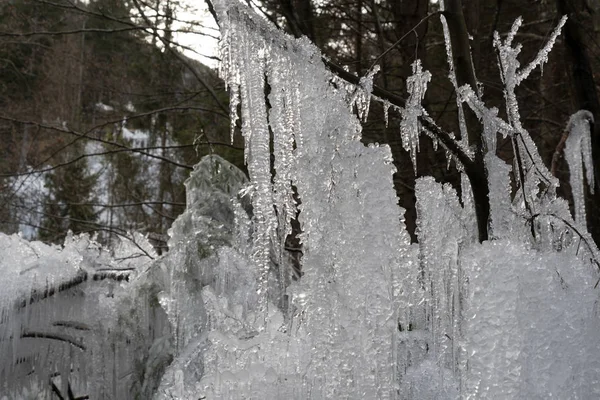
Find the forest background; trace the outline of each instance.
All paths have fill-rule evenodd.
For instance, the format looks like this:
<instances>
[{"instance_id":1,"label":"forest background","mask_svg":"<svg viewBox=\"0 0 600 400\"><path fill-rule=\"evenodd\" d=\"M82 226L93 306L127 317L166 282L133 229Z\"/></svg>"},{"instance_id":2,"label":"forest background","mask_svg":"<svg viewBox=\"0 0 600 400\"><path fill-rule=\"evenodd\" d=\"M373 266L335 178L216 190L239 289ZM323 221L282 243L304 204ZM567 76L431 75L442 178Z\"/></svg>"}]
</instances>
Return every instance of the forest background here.
<instances>
[{"instance_id":1,"label":"forest background","mask_svg":"<svg viewBox=\"0 0 600 400\"><path fill-rule=\"evenodd\" d=\"M0 3L0 231L7 233L22 232L26 238L61 243L68 232L97 232L101 244L137 231L147 234L160 252L165 248L168 228L185 207L184 180L202 155L217 153L243 169L243 142L237 125L230 141L229 97L215 70L196 60L206 60L180 42L181 34L218 38L217 29L205 27L211 16L176 0L103 0L84 2L64 0L5 0ZM544 162L560 180L559 194L571 200L568 168L560 156L568 116L580 109L590 110L598 122L600 109L597 93L600 65L600 0L449 0L444 13L462 11L460 18L448 18L451 34L472 39L456 50L454 59L459 84L478 81L485 103L503 110L504 93L492 40L494 31L507 32L519 14L525 21L517 37L524 46L520 58L524 65L535 57L563 14L570 17L542 73L536 70L517 90L523 124L536 143ZM298 37L307 36L328 57L328 67L344 79L356 83L378 63L374 94L393 103L405 99L407 79L412 73L411 64L418 58L433 77L422 105L440 127L459 133L456 94L449 79L439 4L428 0L396 1L375 0L248 0L249 4L273 24ZM460 176L454 164L426 136L420 140L415 172L398 127L400 116L390 113L379 103L373 103L368 120L363 125L363 142L390 144L397 172L393 180L411 237L415 240L415 177L428 175L459 188ZM597 244L600 239L600 211L598 195L587 191L588 227ZM600 176L600 123L591 130L596 187ZM508 139L498 141L498 154L510 163L513 159L512 143ZM465 67L470 61L460 57L471 48L473 69ZM471 130L478 130L476 118L466 115ZM474 70L476 77L464 73Z\"/></svg>"}]
</instances>

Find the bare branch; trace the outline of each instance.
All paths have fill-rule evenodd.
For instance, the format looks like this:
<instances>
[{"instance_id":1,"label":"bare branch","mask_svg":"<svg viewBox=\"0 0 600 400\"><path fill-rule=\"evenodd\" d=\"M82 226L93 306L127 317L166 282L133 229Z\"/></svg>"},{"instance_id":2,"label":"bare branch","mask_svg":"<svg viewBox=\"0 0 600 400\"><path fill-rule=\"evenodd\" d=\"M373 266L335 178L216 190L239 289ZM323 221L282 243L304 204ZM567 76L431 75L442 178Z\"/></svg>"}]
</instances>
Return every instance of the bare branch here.
<instances>
[{"instance_id":1,"label":"bare branch","mask_svg":"<svg viewBox=\"0 0 600 400\"><path fill-rule=\"evenodd\" d=\"M107 140L93 137L86 133L80 133L69 128L62 128L42 123L30 121L21 120L14 118L0 115L0 120L30 125L54 131L71 135L80 138L84 138L105 144L114 146L118 148L125 149L132 152L137 153L156 159L160 160L185 169L192 170L192 166L180 163L162 156L131 148L117 142Z\"/></svg>"},{"instance_id":2,"label":"bare branch","mask_svg":"<svg viewBox=\"0 0 600 400\"><path fill-rule=\"evenodd\" d=\"M390 46L381 54L373 61L369 69L372 70L379 60L401 43L409 34L414 33L416 34L416 30L421 24L425 22L430 18L439 15L443 12L439 11L435 12L431 13L426 16L407 32L403 36Z\"/></svg>"}]
</instances>

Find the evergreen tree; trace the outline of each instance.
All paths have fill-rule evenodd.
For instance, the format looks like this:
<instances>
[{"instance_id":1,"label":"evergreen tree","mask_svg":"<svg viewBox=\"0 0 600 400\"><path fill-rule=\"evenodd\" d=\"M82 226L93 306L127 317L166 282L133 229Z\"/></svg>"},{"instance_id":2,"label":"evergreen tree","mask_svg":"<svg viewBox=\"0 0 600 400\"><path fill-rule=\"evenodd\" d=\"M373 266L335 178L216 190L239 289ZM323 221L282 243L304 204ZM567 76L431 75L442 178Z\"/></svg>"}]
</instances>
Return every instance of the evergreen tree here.
<instances>
[{"instance_id":1,"label":"evergreen tree","mask_svg":"<svg viewBox=\"0 0 600 400\"><path fill-rule=\"evenodd\" d=\"M90 232L99 228L96 224L98 217L94 209L94 200L93 189L96 182L95 176L89 174L86 163L82 161L70 164L63 168L56 169L47 175L46 181L49 194L45 204L41 228L39 234L39 239L51 242L61 243L69 230L75 233Z\"/></svg>"}]
</instances>

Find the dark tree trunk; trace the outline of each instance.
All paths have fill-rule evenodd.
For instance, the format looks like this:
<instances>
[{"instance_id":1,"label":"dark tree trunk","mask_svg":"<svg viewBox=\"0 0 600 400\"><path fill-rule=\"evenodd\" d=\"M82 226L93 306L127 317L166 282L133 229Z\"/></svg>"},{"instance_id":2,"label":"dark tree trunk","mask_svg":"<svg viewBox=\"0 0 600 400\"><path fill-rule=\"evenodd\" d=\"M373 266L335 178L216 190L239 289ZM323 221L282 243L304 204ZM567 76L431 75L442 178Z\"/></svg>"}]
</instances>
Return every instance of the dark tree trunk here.
<instances>
[{"instance_id":1,"label":"dark tree trunk","mask_svg":"<svg viewBox=\"0 0 600 400\"><path fill-rule=\"evenodd\" d=\"M477 118L468 107L464 108L467 125L469 145L476 147L474 163L465 166L465 171L471 184L475 205L478 228L478 233L480 242L488 239L488 222L490 209L489 202L489 190L483 158L482 128ZM459 87L468 83L476 93L477 85L469 42L469 36L463 12L461 0L447 0L444 13L449 29L452 48L452 53L457 82Z\"/></svg>"}]
</instances>

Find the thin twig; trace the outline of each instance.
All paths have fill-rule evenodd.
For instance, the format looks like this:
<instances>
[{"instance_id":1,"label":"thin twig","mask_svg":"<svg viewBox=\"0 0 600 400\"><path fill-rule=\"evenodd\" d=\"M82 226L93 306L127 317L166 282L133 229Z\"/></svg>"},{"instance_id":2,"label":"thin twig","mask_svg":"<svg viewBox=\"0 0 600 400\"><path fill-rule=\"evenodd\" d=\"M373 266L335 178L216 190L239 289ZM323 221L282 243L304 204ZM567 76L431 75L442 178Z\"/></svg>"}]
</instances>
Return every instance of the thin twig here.
<instances>
[{"instance_id":1,"label":"thin twig","mask_svg":"<svg viewBox=\"0 0 600 400\"><path fill-rule=\"evenodd\" d=\"M25 331L21 334L21 338L40 338L65 342L84 351L86 350L85 346L74 338L70 336L58 333L52 333L29 331Z\"/></svg>"},{"instance_id":2,"label":"thin twig","mask_svg":"<svg viewBox=\"0 0 600 400\"><path fill-rule=\"evenodd\" d=\"M416 35L416 30L419 26L430 18L437 15L441 15L443 11L436 11L426 16L407 32L403 36L390 46L381 54L375 59L369 69L372 70L379 60L383 57L394 48L401 42L410 34L414 32Z\"/></svg>"}]
</instances>

